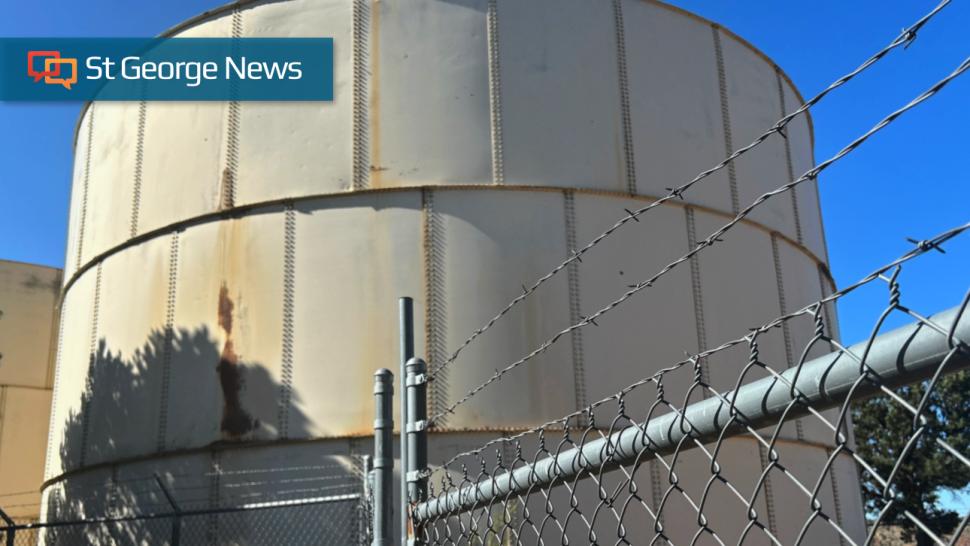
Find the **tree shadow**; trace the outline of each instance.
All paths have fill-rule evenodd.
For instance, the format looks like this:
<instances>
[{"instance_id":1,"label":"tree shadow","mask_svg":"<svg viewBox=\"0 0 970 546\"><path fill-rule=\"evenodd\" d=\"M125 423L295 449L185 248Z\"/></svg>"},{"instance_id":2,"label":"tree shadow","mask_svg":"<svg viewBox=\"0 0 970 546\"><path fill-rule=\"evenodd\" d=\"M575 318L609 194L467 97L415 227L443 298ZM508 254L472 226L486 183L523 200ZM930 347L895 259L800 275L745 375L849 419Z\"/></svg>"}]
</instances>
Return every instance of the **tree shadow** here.
<instances>
[{"instance_id":1,"label":"tree shadow","mask_svg":"<svg viewBox=\"0 0 970 546\"><path fill-rule=\"evenodd\" d=\"M206 327L191 329L154 329L140 346L126 357L120 350L112 350L107 339L100 339L89 363L80 400L74 399L64 420L53 427L62 427L63 436L53 435L51 453L58 453L66 476L47 487L46 522L170 512L171 507L154 475L157 471L183 510L223 504L227 501L213 496L213 483L220 485L205 462L226 448L288 438L309 438L308 417L299 409L300 401L290 388L276 379L270 367L233 352L231 335L219 342ZM171 535L171 519L164 518L116 524L92 524L46 530L46 544L164 544ZM257 470L277 475L274 479L293 478L288 473L265 463L254 463ZM268 481L262 487L267 493L286 489ZM158 453L169 453L166 457L152 459Z\"/></svg>"}]
</instances>

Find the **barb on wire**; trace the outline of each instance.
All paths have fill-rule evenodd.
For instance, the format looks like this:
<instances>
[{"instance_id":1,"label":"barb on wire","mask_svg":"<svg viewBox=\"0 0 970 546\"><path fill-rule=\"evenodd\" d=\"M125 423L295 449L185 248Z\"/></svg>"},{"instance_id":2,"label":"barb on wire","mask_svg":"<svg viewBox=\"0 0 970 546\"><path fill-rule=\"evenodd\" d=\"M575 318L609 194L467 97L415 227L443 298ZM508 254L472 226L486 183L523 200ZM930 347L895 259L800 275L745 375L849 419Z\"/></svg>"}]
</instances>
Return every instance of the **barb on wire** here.
<instances>
[{"instance_id":1,"label":"barb on wire","mask_svg":"<svg viewBox=\"0 0 970 546\"><path fill-rule=\"evenodd\" d=\"M499 370L482 383L469 391L461 398L431 418L429 422L434 423L441 417L449 413L510 372L544 352L565 335L591 324L598 318L622 304L634 295L651 286L658 280L680 264L687 261L704 249L722 241L722 236L740 222L765 201L779 194L784 193L807 180L814 179L826 169L856 149L874 135L891 124L905 113L932 97L952 81L970 69L970 58L967 58L952 72L906 104L884 118L867 131L844 147L834 155L806 172L798 178L763 194L743 209L731 220L679 258L669 263L653 276L634 285L620 297L574 324L556 333L527 355Z\"/></svg>"},{"instance_id":2,"label":"barb on wire","mask_svg":"<svg viewBox=\"0 0 970 546\"><path fill-rule=\"evenodd\" d=\"M769 138L773 134L778 133L784 136L785 127L795 118L817 104L831 92L847 83L901 45L905 47L911 44L920 29L945 7L949 4L951 0L943 0L936 7L898 35L885 47L870 57L856 68L839 78L794 111L783 117L749 144L735 151L716 165L700 173L688 182L677 187L667 188L668 194L634 211L624 209L627 215L621 218L612 226L578 250L569 248L571 256L538 279L529 287L522 286L523 292L512 300L497 314L460 344L448 359L441 363L433 362L430 374L432 378L442 369L453 363L465 348L507 314L522 301L526 299L541 286L559 273L574 261L581 262L584 254L631 221L638 222L641 215L673 199L683 199L683 194L692 187L711 175L721 170L742 155L753 149Z\"/></svg>"}]
</instances>

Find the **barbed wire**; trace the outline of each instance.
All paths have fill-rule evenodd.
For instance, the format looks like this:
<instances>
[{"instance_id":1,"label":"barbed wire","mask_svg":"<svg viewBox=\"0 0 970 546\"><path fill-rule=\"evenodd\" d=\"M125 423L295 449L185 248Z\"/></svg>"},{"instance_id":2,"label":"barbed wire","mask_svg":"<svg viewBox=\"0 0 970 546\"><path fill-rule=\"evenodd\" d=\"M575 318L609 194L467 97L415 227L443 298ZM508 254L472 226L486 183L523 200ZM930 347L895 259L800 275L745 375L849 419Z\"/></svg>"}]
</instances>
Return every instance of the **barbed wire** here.
<instances>
[{"instance_id":1,"label":"barbed wire","mask_svg":"<svg viewBox=\"0 0 970 546\"><path fill-rule=\"evenodd\" d=\"M698 242L695 247L677 259L668 264L652 277L630 286L629 290L612 302L576 323L558 332L541 344L529 354L501 369L497 369L491 377L466 393L462 398L431 417L430 423L434 424L439 418L450 413L506 374L544 352L565 335L591 324L596 325L596 320L622 304L634 295L650 287L658 280L680 264L689 260L705 248L722 241L721 237L763 203L774 196L788 191L807 180L814 179L826 169L856 149L875 134L891 124L905 113L926 101L970 68L970 57L967 57L952 72L906 104L882 119L870 129L855 139L830 158L810 169L798 178L763 194L743 209L730 221L703 240Z\"/></svg>"},{"instance_id":2,"label":"barbed wire","mask_svg":"<svg viewBox=\"0 0 970 546\"><path fill-rule=\"evenodd\" d=\"M683 194L692 187L711 175L721 170L739 157L758 146L776 132L787 139L784 128L795 118L817 104L829 94L850 81L897 48L901 46L907 48L915 39L919 30L951 2L944 0L932 10L910 26L902 30L889 44L867 59L857 67L836 80L797 109L780 119L769 129L747 145L735 151L716 165L702 172L686 183L674 188L667 188L668 193L645 206L635 210L627 210L627 215L618 220L614 225L593 239L579 250L571 249L572 255L537 280L529 287L523 287L523 293L513 299L497 314L460 344L448 359L441 363L431 362L432 368L429 375L432 379L440 371L455 361L463 350L482 334L490 328L522 301L526 299L545 283L575 261L582 262L581 257L594 247L631 221L639 222L639 217L651 210L675 199L683 199Z\"/></svg>"},{"instance_id":3,"label":"barbed wire","mask_svg":"<svg viewBox=\"0 0 970 546\"><path fill-rule=\"evenodd\" d=\"M693 354L688 354L684 359L658 370L652 374L628 385L612 395L592 403L588 406L513 435L497 438L489 441L478 448L458 453L440 465L446 468L462 458L478 455L500 443L518 439L541 430L557 430L556 426L570 420L574 420L599 407L613 402L647 383L653 383L660 377L737 346L748 344L758 334L768 332L779 327L782 323L800 316L816 316L826 304L833 303L878 279L884 279L887 273L916 258L932 251L940 252L944 244L970 230L970 222L948 229L928 239L911 240L914 245L912 249L854 282L816 301L789 313L781 315L751 329L743 336L726 341L715 347ZM840 350L848 350L839 342L831 338L828 342ZM434 469L429 469L422 476L429 477Z\"/></svg>"}]
</instances>

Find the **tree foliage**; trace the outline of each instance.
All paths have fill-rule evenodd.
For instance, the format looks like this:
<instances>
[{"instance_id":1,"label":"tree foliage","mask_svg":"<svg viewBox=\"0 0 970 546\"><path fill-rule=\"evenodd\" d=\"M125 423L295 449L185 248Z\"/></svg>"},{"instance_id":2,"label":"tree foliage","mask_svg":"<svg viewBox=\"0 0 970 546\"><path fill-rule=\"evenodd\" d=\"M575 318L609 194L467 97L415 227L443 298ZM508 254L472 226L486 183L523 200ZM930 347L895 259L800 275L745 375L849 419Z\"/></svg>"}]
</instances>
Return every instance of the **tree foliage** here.
<instances>
[{"instance_id":1,"label":"tree foliage","mask_svg":"<svg viewBox=\"0 0 970 546\"><path fill-rule=\"evenodd\" d=\"M962 454L967 454L970 446L970 373L963 371L941 378L931 394L924 414L923 431L907 457L903 458L893 480L896 501L883 518L882 525L895 525L902 529L905 539L914 540L919 545L932 543L928 536L919 531L906 515L907 511L939 535L951 533L963 516L940 505L940 493L944 490L960 490L970 485L970 469L937 443L936 438L942 439ZM907 444L916 432L912 413L886 394L854 404L852 412L858 453L884 480L893 472ZM886 502L880 484L869 475L863 481L863 492L867 512L874 517L885 508ZM914 408L918 406L928 385L928 381L896 389L896 393Z\"/></svg>"}]
</instances>

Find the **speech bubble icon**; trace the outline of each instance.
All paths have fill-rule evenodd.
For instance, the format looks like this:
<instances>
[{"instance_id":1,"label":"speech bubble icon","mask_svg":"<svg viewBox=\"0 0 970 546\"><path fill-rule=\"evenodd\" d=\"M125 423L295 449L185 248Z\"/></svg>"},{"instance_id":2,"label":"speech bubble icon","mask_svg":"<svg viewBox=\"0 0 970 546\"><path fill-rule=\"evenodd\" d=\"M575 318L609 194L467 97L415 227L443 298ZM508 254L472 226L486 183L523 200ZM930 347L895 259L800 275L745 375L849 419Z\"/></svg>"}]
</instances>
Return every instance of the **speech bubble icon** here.
<instances>
[{"instance_id":1,"label":"speech bubble icon","mask_svg":"<svg viewBox=\"0 0 970 546\"><path fill-rule=\"evenodd\" d=\"M71 85L77 83L77 59L73 58L45 58L45 72L52 72L50 68L54 65L68 64L71 69L70 76L65 78L61 78L50 76L45 76L45 84L60 84L70 91ZM60 74L60 69L58 66L57 74Z\"/></svg>"},{"instance_id":2,"label":"speech bubble icon","mask_svg":"<svg viewBox=\"0 0 970 546\"><path fill-rule=\"evenodd\" d=\"M32 77L35 83L39 81L42 78L50 76L56 77L59 76L60 64L57 65L57 71L51 72L48 65L45 60L45 70L40 72L34 69L35 64L35 60L37 57L60 58L60 51L29 51L27 57L27 70L28 76Z\"/></svg>"}]
</instances>

